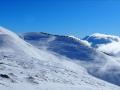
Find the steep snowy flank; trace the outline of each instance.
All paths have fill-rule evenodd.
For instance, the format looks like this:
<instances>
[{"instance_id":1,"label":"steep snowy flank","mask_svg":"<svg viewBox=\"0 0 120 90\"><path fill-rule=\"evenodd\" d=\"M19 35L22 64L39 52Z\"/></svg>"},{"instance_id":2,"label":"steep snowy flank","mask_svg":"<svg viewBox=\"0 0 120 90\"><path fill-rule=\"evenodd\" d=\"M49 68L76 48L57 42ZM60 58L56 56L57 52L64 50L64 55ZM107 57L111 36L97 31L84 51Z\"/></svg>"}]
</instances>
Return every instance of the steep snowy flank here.
<instances>
[{"instance_id":1,"label":"steep snowy flank","mask_svg":"<svg viewBox=\"0 0 120 90\"><path fill-rule=\"evenodd\" d=\"M60 55L54 53L43 48L44 49L40 48L39 49L26 42L20 38L14 33L4 28L0 27L0 90L97 90L119 90L120 88L120 87L110 84L102 80L96 78L87 73L86 69L83 67L72 62L70 62L71 60ZM48 40L51 42L53 39L52 37L52 40Z\"/></svg>"}]
</instances>

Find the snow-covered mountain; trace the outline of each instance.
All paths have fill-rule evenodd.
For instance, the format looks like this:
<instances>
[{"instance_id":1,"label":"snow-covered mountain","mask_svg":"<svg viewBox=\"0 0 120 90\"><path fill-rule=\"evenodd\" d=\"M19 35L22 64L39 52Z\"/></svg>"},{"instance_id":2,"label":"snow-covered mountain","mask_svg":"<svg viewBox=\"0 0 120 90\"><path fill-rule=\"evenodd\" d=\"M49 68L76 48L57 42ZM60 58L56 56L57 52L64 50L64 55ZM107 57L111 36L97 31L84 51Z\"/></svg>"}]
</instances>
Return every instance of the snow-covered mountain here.
<instances>
[{"instance_id":1,"label":"snow-covered mountain","mask_svg":"<svg viewBox=\"0 0 120 90\"><path fill-rule=\"evenodd\" d=\"M86 44L85 45L86 41L78 40L72 37L64 36L53 35L42 33L30 33L24 34L20 37L24 38L24 40L14 33L2 27L0 27L0 90L119 90L120 88L119 86L111 84L105 81L100 79L93 76L88 72L93 72L88 70L88 66L92 68L90 65L92 65L92 63L97 63L93 65L99 66L103 64L106 64L108 57L104 54L100 52L93 49ZM96 59L95 59L94 55L95 55L102 59L101 61ZM78 53L79 53L80 56L74 55ZM79 62L75 62L78 61L79 59ZM89 69L92 70L94 69Z\"/></svg>"},{"instance_id":2,"label":"snow-covered mountain","mask_svg":"<svg viewBox=\"0 0 120 90\"><path fill-rule=\"evenodd\" d=\"M89 36L87 36L82 40L85 40L89 42L90 44L91 42L91 46L97 49L98 49L98 50L113 56L117 56L120 57L120 37L119 36L109 35L97 33L94 34Z\"/></svg>"},{"instance_id":3,"label":"snow-covered mountain","mask_svg":"<svg viewBox=\"0 0 120 90\"><path fill-rule=\"evenodd\" d=\"M22 36L24 40L30 43L38 48L43 48L57 53L68 57L69 58L74 59L89 60L95 59L93 57L96 53L96 51L92 51L94 50L90 48L87 44L85 46L85 42L84 42L81 40L77 40L74 38L70 36L62 36L49 34L43 33L38 33L32 32L34 33L26 33L22 35L24 36ZM88 54L90 54L91 52L92 56ZM82 52L81 50L82 48Z\"/></svg>"},{"instance_id":4,"label":"snow-covered mountain","mask_svg":"<svg viewBox=\"0 0 120 90\"><path fill-rule=\"evenodd\" d=\"M82 66L86 69L88 73L94 76L109 82L118 85L120 85L120 81L119 77L120 71L120 64L118 60L113 60L117 58L114 58L112 57L103 53L98 50L95 49L90 46L87 41L83 40L81 40L72 36L62 36L49 34L43 33L38 33L32 32L30 33L26 33L21 36L24 40L30 43L36 47L39 48L44 47L45 51L46 49L48 50L56 53L66 57L69 58L72 62L76 62L78 64Z\"/></svg>"}]
</instances>

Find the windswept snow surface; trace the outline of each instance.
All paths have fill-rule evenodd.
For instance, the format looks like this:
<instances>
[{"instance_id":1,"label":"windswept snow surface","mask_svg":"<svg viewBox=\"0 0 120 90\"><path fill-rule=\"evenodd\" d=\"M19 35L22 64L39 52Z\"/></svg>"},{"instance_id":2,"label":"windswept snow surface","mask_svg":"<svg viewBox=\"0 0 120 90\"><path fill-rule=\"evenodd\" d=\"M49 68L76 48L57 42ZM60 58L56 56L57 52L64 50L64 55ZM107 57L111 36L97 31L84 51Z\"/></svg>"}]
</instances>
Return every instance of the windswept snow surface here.
<instances>
[{"instance_id":1,"label":"windswept snow surface","mask_svg":"<svg viewBox=\"0 0 120 90\"><path fill-rule=\"evenodd\" d=\"M87 73L87 71L84 67L69 61L72 61L70 59L52 52L45 49L39 48L39 49L26 42L20 38L14 33L4 28L0 27L0 90L119 90L120 88L120 87L117 86L106 82L102 80L96 78ZM53 37L50 41L54 39Z\"/></svg>"}]
</instances>

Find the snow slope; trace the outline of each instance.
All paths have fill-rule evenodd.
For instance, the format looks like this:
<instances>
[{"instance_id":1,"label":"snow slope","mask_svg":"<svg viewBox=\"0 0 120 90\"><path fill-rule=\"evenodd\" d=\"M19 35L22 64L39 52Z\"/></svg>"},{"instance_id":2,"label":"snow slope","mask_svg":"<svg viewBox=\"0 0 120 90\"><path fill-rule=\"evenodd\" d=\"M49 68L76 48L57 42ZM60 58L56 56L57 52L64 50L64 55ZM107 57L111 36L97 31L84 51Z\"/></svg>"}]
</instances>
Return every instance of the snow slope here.
<instances>
[{"instance_id":1,"label":"snow slope","mask_svg":"<svg viewBox=\"0 0 120 90\"><path fill-rule=\"evenodd\" d=\"M44 49L40 48L39 49L26 42L20 38L14 33L4 28L0 27L0 90L97 90L119 90L120 88L120 87L117 86L106 82L97 78L94 77L87 73L86 69L83 67L79 65L72 62L71 61L70 59L47 50L43 48Z\"/></svg>"},{"instance_id":2,"label":"snow slope","mask_svg":"<svg viewBox=\"0 0 120 90\"><path fill-rule=\"evenodd\" d=\"M101 52L100 51L95 49L91 47L90 46L87 41L81 40L75 37L67 36L51 35L53 34L39 33L32 32L30 33L26 33L21 36L24 40L30 43L36 47L39 48L44 47L45 50L49 50L58 54L66 57L70 59L69 60L85 68L90 75L91 73L91 75L101 79L117 85L120 85L120 77L119 79L120 71L120 60L119 62L118 58L114 58Z\"/></svg>"},{"instance_id":3,"label":"snow slope","mask_svg":"<svg viewBox=\"0 0 120 90\"><path fill-rule=\"evenodd\" d=\"M86 44L85 46L85 42L82 41L77 39L77 41L75 38L68 36L50 35L52 34L40 33L32 32L30 33L26 33L22 35L22 38L26 41L30 43L38 48L42 48L41 47L43 48L57 53L72 59L88 60L90 60L94 59L93 56L96 55L96 51L90 48L89 45Z\"/></svg>"}]
</instances>

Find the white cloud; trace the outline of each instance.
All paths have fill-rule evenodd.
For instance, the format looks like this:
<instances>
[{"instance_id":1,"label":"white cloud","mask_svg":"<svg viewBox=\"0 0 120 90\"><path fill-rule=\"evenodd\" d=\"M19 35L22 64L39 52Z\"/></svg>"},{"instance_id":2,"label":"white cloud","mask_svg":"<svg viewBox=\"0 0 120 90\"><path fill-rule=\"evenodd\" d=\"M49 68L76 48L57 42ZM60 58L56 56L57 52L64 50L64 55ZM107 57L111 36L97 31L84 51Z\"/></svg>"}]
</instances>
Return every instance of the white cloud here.
<instances>
[{"instance_id":1,"label":"white cloud","mask_svg":"<svg viewBox=\"0 0 120 90\"><path fill-rule=\"evenodd\" d=\"M91 42L90 44L89 42L85 40L81 40L81 39L74 36L68 36L74 39L83 44L90 47L91 46Z\"/></svg>"},{"instance_id":2,"label":"white cloud","mask_svg":"<svg viewBox=\"0 0 120 90\"><path fill-rule=\"evenodd\" d=\"M120 41L120 37L119 36L109 35L99 33L95 33L90 36L91 37L95 37L99 39L103 39L101 38L107 39Z\"/></svg>"},{"instance_id":3,"label":"white cloud","mask_svg":"<svg viewBox=\"0 0 120 90\"><path fill-rule=\"evenodd\" d=\"M99 45L98 50L108 53L110 53L116 55L120 52L120 42L111 42L113 43L103 44Z\"/></svg>"}]
</instances>

